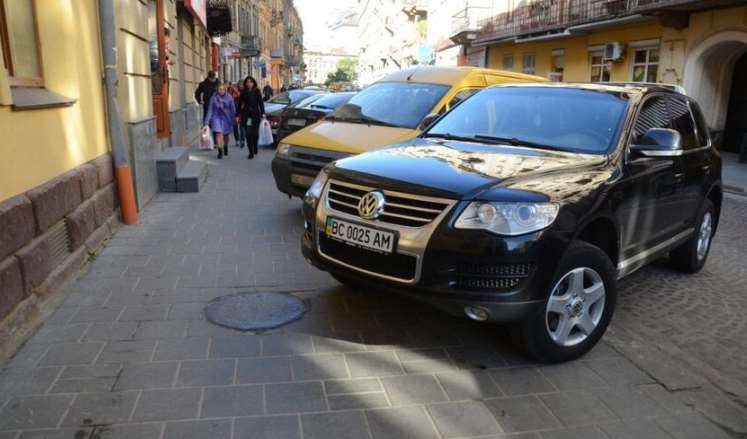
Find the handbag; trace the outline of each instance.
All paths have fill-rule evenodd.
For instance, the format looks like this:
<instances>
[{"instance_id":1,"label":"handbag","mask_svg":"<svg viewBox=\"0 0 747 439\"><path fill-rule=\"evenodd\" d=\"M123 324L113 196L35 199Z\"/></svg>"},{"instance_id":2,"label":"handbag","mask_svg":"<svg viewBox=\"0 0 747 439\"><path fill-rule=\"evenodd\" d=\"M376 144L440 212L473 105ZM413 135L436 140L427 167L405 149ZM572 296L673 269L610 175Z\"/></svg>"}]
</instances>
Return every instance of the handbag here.
<instances>
[{"instance_id":1,"label":"handbag","mask_svg":"<svg viewBox=\"0 0 747 439\"><path fill-rule=\"evenodd\" d=\"M214 140L210 129L208 125L206 125L201 129L200 138L200 149L205 150L210 150L214 149Z\"/></svg>"},{"instance_id":2,"label":"handbag","mask_svg":"<svg viewBox=\"0 0 747 439\"><path fill-rule=\"evenodd\" d=\"M259 130L258 145L265 146L274 144L274 141L271 127L269 121L263 119L260 123Z\"/></svg>"}]
</instances>

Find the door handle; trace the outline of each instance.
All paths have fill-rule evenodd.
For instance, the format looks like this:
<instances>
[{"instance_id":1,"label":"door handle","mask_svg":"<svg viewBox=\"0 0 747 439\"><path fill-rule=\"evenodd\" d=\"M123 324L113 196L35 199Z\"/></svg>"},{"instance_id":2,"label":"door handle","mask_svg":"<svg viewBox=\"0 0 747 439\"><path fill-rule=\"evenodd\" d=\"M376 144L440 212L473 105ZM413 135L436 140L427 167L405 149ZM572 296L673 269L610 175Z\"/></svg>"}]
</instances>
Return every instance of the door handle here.
<instances>
[{"instance_id":1,"label":"door handle","mask_svg":"<svg viewBox=\"0 0 747 439\"><path fill-rule=\"evenodd\" d=\"M685 174L686 173L676 173L674 174L674 178L677 182L681 182L683 179L684 181Z\"/></svg>"},{"instance_id":2,"label":"door handle","mask_svg":"<svg viewBox=\"0 0 747 439\"><path fill-rule=\"evenodd\" d=\"M702 171L706 174L710 174L711 168L711 166L710 165L706 165L701 167Z\"/></svg>"}]
</instances>

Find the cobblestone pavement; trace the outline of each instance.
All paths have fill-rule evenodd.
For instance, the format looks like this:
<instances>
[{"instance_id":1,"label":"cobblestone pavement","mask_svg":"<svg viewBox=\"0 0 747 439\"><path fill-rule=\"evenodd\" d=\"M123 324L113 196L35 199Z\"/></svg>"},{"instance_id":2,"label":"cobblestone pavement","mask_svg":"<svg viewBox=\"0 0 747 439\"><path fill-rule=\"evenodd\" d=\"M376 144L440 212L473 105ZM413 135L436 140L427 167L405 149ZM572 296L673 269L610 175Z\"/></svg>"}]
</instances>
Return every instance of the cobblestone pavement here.
<instances>
[{"instance_id":1,"label":"cobblestone pavement","mask_svg":"<svg viewBox=\"0 0 747 439\"><path fill-rule=\"evenodd\" d=\"M209 182L200 194L161 194L142 213L139 227L123 227L77 281L66 290L63 303L36 334L0 372L0 439L165 438L260 439L307 438L501 438L716 439L734 437L713 423L719 416L704 416L695 397L706 394L724 412L738 409L706 382L680 385L659 369L649 370L638 339L654 334L738 380L745 379L745 300L738 281L745 278L745 248L738 218L747 218L747 204L727 201L724 225L707 269L697 276L685 277L660 266L643 270L623 283L612 335L581 360L555 367L532 364L509 346L498 329L457 319L378 291L350 291L306 264L298 248L302 229L298 200L287 200L276 192L269 168L270 152L264 149L258 160L249 161L234 148L222 162L199 152L194 155L211 163ZM261 334L241 333L210 324L203 319L203 306L215 297L240 291L276 291L290 291L306 300L310 310L304 318L285 327ZM672 365L667 357L658 366Z\"/></svg>"}]
</instances>

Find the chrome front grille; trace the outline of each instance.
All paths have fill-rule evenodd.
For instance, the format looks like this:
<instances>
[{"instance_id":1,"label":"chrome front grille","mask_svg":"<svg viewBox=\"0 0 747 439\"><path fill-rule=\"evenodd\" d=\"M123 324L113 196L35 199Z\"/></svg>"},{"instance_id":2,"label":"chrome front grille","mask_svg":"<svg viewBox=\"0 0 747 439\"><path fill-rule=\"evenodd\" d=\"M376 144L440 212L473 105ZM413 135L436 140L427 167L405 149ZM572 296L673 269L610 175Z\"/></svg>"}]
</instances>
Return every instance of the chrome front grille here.
<instances>
[{"instance_id":1,"label":"chrome front grille","mask_svg":"<svg viewBox=\"0 0 747 439\"><path fill-rule=\"evenodd\" d=\"M407 227L421 227L431 223L449 207L453 204L451 201L413 195L390 191L382 190L385 196L384 210L375 222L394 224ZM375 189L331 180L327 193L327 205L332 209L352 215L358 216L358 204L362 196Z\"/></svg>"}]
</instances>

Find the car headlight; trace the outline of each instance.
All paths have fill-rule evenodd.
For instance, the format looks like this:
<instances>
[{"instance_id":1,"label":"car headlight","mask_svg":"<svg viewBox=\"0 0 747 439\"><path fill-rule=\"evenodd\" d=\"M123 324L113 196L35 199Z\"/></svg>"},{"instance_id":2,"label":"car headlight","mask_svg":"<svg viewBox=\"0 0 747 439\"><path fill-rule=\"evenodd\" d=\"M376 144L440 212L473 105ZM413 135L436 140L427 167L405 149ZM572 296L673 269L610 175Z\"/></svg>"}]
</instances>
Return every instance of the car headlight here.
<instances>
[{"instance_id":1,"label":"car headlight","mask_svg":"<svg viewBox=\"0 0 747 439\"><path fill-rule=\"evenodd\" d=\"M307 202L314 205L321 196L322 191L327 181L329 171L324 167L318 174L315 179L310 186L305 194L304 199Z\"/></svg>"},{"instance_id":2,"label":"car headlight","mask_svg":"<svg viewBox=\"0 0 747 439\"><path fill-rule=\"evenodd\" d=\"M286 143L280 143L277 148L276 151L276 156L285 157L289 156L290 155L290 151L291 145L290 145Z\"/></svg>"},{"instance_id":3,"label":"car headlight","mask_svg":"<svg viewBox=\"0 0 747 439\"><path fill-rule=\"evenodd\" d=\"M471 202L461 214L454 225L458 229L482 229L500 235L515 236L529 233L544 229L553 223L560 207L553 203L525 203L503 202Z\"/></svg>"}]
</instances>

